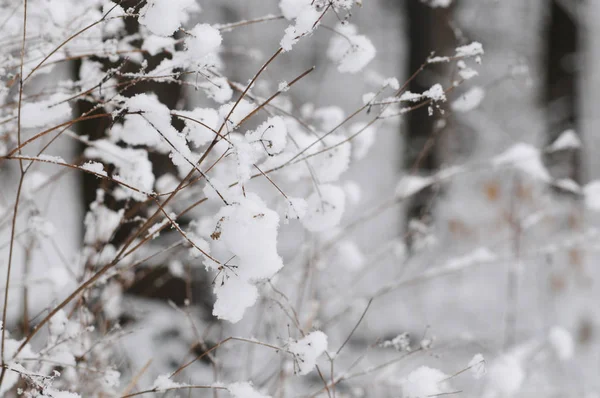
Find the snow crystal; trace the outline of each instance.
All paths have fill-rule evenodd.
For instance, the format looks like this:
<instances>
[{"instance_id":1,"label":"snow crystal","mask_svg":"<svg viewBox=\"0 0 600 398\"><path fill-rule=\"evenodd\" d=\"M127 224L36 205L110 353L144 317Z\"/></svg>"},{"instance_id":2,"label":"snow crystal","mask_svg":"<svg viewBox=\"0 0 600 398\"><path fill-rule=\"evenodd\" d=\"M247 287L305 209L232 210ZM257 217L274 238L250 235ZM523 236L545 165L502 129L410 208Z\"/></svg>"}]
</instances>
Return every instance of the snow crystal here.
<instances>
[{"instance_id":1,"label":"snow crystal","mask_svg":"<svg viewBox=\"0 0 600 398\"><path fill-rule=\"evenodd\" d=\"M324 353L327 348L327 337L322 331L316 331L309 334L299 341L289 344L288 350L294 354L295 365L300 375L306 375L314 369L317 360L320 355Z\"/></svg>"},{"instance_id":2,"label":"snow crystal","mask_svg":"<svg viewBox=\"0 0 600 398\"><path fill-rule=\"evenodd\" d=\"M482 354L475 354L468 364L471 373L475 379L479 379L485 375L487 371L486 372L485 362L484 358Z\"/></svg>"},{"instance_id":3,"label":"snow crystal","mask_svg":"<svg viewBox=\"0 0 600 398\"><path fill-rule=\"evenodd\" d=\"M402 391L404 397L416 398L429 397L451 392L449 384L444 380L448 378L448 376L439 370L425 366L421 366L413 371L405 378L401 382Z\"/></svg>"},{"instance_id":4,"label":"snow crystal","mask_svg":"<svg viewBox=\"0 0 600 398\"><path fill-rule=\"evenodd\" d=\"M579 138L574 130L566 130L548 147L548 151L552 152L561 150L570 149L577 149L581 147L581 142Z\"/></svg>"},{"instance_id":5,"label":"snow crystal","mask_svg":"<svg viewBox=\"0 0 600 398\"><path fill-rule=\"evenodd\" d=\"M342 189L333 185L320 185L316 191L308 197L308 210L306 215L302 222L305 228L312 232L318 232L327 230L336 227L341 220L345 207L345 195Z\"/></svg>"},{"instance_id":6,"label":"snow crystal","mask_svg":"<svg viewBox=\"0 0 600 398\"><path fill-rule=\"evenodd\" d=\"M554 326L550 331L548 336L548 340L550 344L556 353L559 359L563 360L567 360L573 357L574 351L574 343L572 335L565 329L558 326Z\"/></svg>"},{"instance_id":7,"label":"snow crystal","mask_svg":"<svg viewBox=\"0 0 600 398\"><path fill-rule=\"evenodd\" d=\"M476 108L480 105L483 100L485 96L485 91L480 87L474 87L469 90L463 94L451 104L451 109L456 112L467 112L472 110Z\"/></svg>"},{"instance_id":8,"label":"snow crystal","mask_svg":"<svg viewBox=\"0 0 600 398\"><path fill-rule=\"evenodd\" d=\"M21 108L21 126L24 128L30 128L41 127L59 123L71 117L71 106L66 102L60 102L65 100L68 97L58 92L46 100L37 102L28 102L23 104Z\"/></svg>"},{"instance_id":9,"label":"snow crystal","mask_svg":"<svg viewBox=\"0 0 600 398\"><path fill-rule=\"evenodd\" d=\"M254 389L251 383L245 382L240 382L236 383L230 384L227 388L234 398L271 398L270 396L260 393Z\"/></svg>"}]
</instances>

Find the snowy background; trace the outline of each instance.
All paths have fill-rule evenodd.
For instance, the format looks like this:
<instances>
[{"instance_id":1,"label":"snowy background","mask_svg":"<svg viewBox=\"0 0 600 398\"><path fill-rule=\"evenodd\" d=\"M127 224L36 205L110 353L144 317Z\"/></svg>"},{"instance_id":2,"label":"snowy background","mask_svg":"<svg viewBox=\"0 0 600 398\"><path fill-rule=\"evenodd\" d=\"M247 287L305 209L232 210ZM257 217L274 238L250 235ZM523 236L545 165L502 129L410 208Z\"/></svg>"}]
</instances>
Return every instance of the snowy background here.
<instances>
[{"instance_id":1,"label":"snowy background","mask_svg":"<svg viewBox=\"0 0 600 398\"><path fill-rule=\"evenodd\" d=\"M599 78L600 2L593 0L147 0L0 0L0 282L2 317L0 395L69 398L81 397L182 396L251 398L280 397L600 397L599 231L600 191Z\"/></svg>"}]
</instances>

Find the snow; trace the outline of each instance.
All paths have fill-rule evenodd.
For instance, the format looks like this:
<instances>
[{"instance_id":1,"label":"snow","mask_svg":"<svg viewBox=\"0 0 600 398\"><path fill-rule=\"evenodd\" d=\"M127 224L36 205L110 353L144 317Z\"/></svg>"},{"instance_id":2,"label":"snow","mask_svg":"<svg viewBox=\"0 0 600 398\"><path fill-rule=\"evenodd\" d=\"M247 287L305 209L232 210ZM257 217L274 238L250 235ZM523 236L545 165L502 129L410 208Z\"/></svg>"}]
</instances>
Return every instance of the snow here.
<instances>
[{"instance_id":1,"label":"snow","mask_svg":"<svg viewBox=\"0 0 600 398\"><path fill-rule=\"evenodd\" d=\"M312 0L282 0L278 3L284 17L288 20L292 20L297 18L303 10L307 9L311 6Z\"/></svg>"},{"instance_id":2,"label":"snow","mask_svg":"<svg viewBox=\"0 0 600 398\"><path fill-rule=\"evenodd\" d=\"M356 73L360 71L373 60L376 54L376 50L373 44L366 36L357 34L357 30L355 26L350 24L338 24L335 29L340 33L333 35L328 49L327 54L330 59L338 64L338 71L342 73Z\"/></svg>"},{"instance_id":3,"label":"snow","mask_svg":"<svg viewBox=\"0 0 600 398\"><path fill-rule=\"evenodd\" d=\"M208 98L213 99L216 103L222 104L232 99L233 93L233 89L231 88L227 79L223 77L212 77L205 82L200 83L198 86L202 88L206 94Z\"/></svg>"},{"instance_id":4,"label":"snow","mask_svg":"<svg viewBox=\"0 0 600 398\"><path fill-rule=\"evenodd\" d=\"M475 41L468 45L462 46L456 48L456 57L466 58L478 56L483 55L484 53L483 47L481 43Z\"/></svg>"},{"instance_id":5,"label":"snow","mask_svg":"<svg viewBox=\"0 0 600 398\"><path fill-rule=\"evenodd\" d=\"M35 102L27 102L22 104L21 111L21 126L24 128L31 128L48 127L69 119L71 115L71 105L67 102L62 102L69 96L59 93L58 93L51 96L46 100Z\"/></svg>"},{"instance_id":6,"label":"snow","mask_svg":"<svg viewBox=\"0 0 600 398\"><path fill-rule=\"evenodd\" d=\"M119 178L125 183L138 189L143 192L151 192L155 179L152 169L152 164L148 158L148 152L141 149L123 148L105 139L92 141L92 146L85 149L84 155L90 158L97 158L114 165ZM145 200L147 196L139 193L128 188L120 187L115 193L120 197L125 198L130 197L137 200Z\"/></svg>"},{"instance_id":7,"label":"snow","mask_svg":"<svg viewBox=\"0 0 600 398\"><path fill-rule=\"evenodd\" d=\"M348 170L350 164L352 151L351 143L347 141L347 137L341 134L330 134L322 140L322 146L328 149L311 158L309 162L313 165L317 180L322 183L337 182L342 174ZM316 151L321 149L318 145L312 148Z\"/></svg>"},{"instance_id":8,"label":"snow","mask_svg":"<svg viewBox=\"0 0 600 398\"><path fill-rule=\"evenodd\" d=\"M227 388L231 394L233 398L271 398L270 396L262 394L254 389L252 384L247 382L237 382L239 383L234 383L227 386Z\"/></svg>"},{"instance_id":9,"label":"snow","mask_svg":"<svg viewBox=\"0 0 600 398\"><path fill-rule=\"evenodd\" d=\"M414 370L405 378L401 382L403 397L408 398L417 398L430 397L446 393L452 392L448 382L444 380L449 377L440 370L425 366L421 366Z\"/></svg>"},{"instance_id":10,"label":"snow","mask_svg":"<svg viewBox=\"0 0 600 398\"><path fill-rule=\"evenodd\" d=\"M214 54L218 52L222 42L222 38L220 32L213 27L207 24L198 24L188 31L188 36L185 38L184 45L186 49L187 56L196 63L202 65L212 63L214 58Z\"/></svg>"},{"instance_id":11,"label":"snow","mask_svg":"<svg viewBox=\"0 0 600 398\"><path fill-rule=\"evenodd\" d=\"M271 277L283 267L283 262L277 251L277 237L279 222L279 217L276 212L268 208L256 195L249 194L245 197L239 197L238 203L223 207L214 217L214 230L219 232L212 235L213 246L225 249L235 256L234 260L235 268L222 265L222 269L211 261L205 262L207 267L220 272L215 283L215 291L217 298L214 308L213 313L221 319L225 319L233 323L238 322L243 316L245 309L253 305L257 297L257 292L252 283Z\"/></svg>"},{"instance_id":12,"label":"snow","mask_svg":"<svg viewBox=\"0 0 600 398\"><path fill-rule=\"evenodd\" d=\"M462 112L460 113L468 112L475 109L480 105L483 100L485 96L485 92L483 88L476 86L478 87L473 87L463 94L451 104L451 109L456 112Z\"/></svg>"},{"instance_id":13,"label":"snow","mask_svg":"<svg viewBox=\"0 0 600 398\"><path fill-rule=\"evenodd\" d=\"M308 204L304 198L288 197L287 200L287 210L285 215L286 219L302 219L306 214L308 210Z\"/></svg>"},{"instance_id":14,"label":"snow","mask_svg":"<svg viewBox=\"0 0 600 398\"><path fill-rule=\"evenodd\" d=\"M394 90L399 90L400 88L400 84L397 78L393 77L392 77L384 80L382 85L385 86L389 87Z\"/></svg>"},{"instance_id":15,"label":"snow","mask_svg":"<svg viewBox=\"0 0 600 398\"><path fill-rule=\"evenodd\" d=\"M352 148L352 156L355 161L363 159L368 153L375 141L376 130L372 125L367 127L367 124L363 122L359 122L351 125L348 129L351 137L353 137L351 142Z\"/></svg>"},{"instance_id":16,"label":"snow","mask_svg":"<svg viewBox=\"0 0 600 398\"><path fill-rule=\"evenodd\" d=\"M112 236L113 233L119 225L125 210L123 209L116 211L109 209L97 200L90 205L90 211L86 214L84 223L86 227L84 242L89 245L108 242Z\"/></svg>"},{"instance_id":17,"label":"snow","mask_svg":"<svg viewBox=\"0 0 600 398\"><path fill-rule=\"evenodd\" d=\"M452 0L421 0L422 2L426 2L430 7L435 8L445 8L449 7L452 3Z\"/></svg>"},{"instance_id":18,"label":"snow","mask_svg":"<svg viewBox=\"0 0 600 398\"><path fill-rule=\"evenodd\" d=\"M532 177L548 183L551 179L550 175L543 163L541 159L541 154L539 150L531 145L523 143L516 143L505 151L493 158L492 163L497 166L504 166L509 165L521 170Z\"/></svg>"},{"instance_id":19,"label":"snow","mask_svg":"<svg viewBox=\"0 0 600 398\"><path fill-rule=\"evenodd\" d=\"M550 331L548 335L548 340L551 346L560 360L567 360L573 357L575 349L575 344L572 335L565 329L559 326L554 326Z\"/></svg>"},{"instance_id":20,"label":"snow","mask_svg":"<svg viewBox=\"0 0 600 398\"><path fill-rule=\"evenodd\" d=\"M281 48L286 52L290 51L294 45L298 42L299 38L312 32L314 28L318 25L319 18L321 17L321 13L314 8L311 3L305 0L301 0L295 5L290 5L290 2L286 1L281 1L280 7L283 3L282 12L285 8L285 13L289 16L294 15L295 24L285 29L284 37L281 39L280 44Z\"/></svg>"},{"instance_id":21,"label":"snow","mask_svg":"<svg viewBox=\"0 0 600 398\"><path fill-rule=\"evenodd\" d=\"M585 198L585 203L586 207L592 210L596 211L600 211L600 180L596 180L587 184L583 189L584 194Z\"/></svg>"},{"instance_id":22,"label":"snow","mask_svg":"<svg viewBox=\"0 0 600 398\"><path fill-rule=\"evenodd\" d=\"M406 175L401 178L396 188L395 193L396 197L400 199L405 199L411 196L429 186L435 181L430 177L424 177L413 175Z\"/></svg>"},{"instance_id":23,"label":"snow","mask_svg":"<svg viewBox=\"0 0 600 398\"><path fill-rule=\"evenodd\" d=\"M154 35L150 35L145 38L141 48L146 51L152 56L156 55L163 51L174 53L175 49L176 40L171 37L165 37Z\"/></svg>"},{"instance_id":24,"label":"snow","mask_svg":"<svg viewBox=\"0 0 600 398\"><path fill-rule=\"evenodd\" d=\"M267 119L254 130L246 132L245 137L248 142L253 144L254 149L260 153L272 156L283 151L287 143L287 128L284 121L281 117L276 116Z\"/></svg>"},{"instance_id":25,"label":"snow","mask_svg":"<svg viewBox=\"0 0 600 398\"><path fill-rule=\"evenodd\" d=\"M194 120L182 118L185 124L185 128L183 132L186 137L195 147L199 147L212 141L215 137L219 127L219 115L216 109L209 108L197 108L191 111L178 111L177 113L192 119Z\"/></svg>"},{"instance_id":26,"label":"snow","mask_svg":"<svg viewBox=\"0 0 600 398\"><path fill-rule=\"evenodd\" d=\"M81 166L82 169L89 171L95 174L107 177L107 173L104 169L104 165L100 162L88 161Z\"/></svg>"},{"instance_id":27,"label":"snow","mask_svg":"<svg viewBox=\"0 0 600 398\"><path fill-rule=\"evenodd\" d=\"M343 240L336 245L337 251L336 262L338 262L347 270L351 272L357 271L361 269L365 266L366 259L356 243L349 240Z\"/></svg>"},{"instance_id":28,"label":"snow","mask_svg":"<svg viewBox=\"0 0 600 398\"><path fill-rule=\"evenodd\" d=\"M479 354L474 355L467 365L470 369L472 376L476 379L481 379L487 373L485 360L482 354L478 353Z\"/></svg>"},{"instance_id":29,"label":"snow","mask_svg":"<svg viewBox=\"0 0 600 398\"><path fill-rule=\"evenodd\" d=\"M495 254L488 249L484 247L475 248L471 253L452 259L447 262L443 268L447 270L456 270L468 267L475 264L491 262L497 259Z\"/></svg>"},{"instance_id":30,"label":"snow","mask_svg":"<svg viewBox=\"0 0 600 398\"><path fill-rule=\"evenodd\" d=\"M521 388L526 376L521 362L517 356L512 354L504 354L493 361L489 369L488 375L487 379L488 383L487 387L489 392L493 394L501 394L501 396L511 396L517 393Z\"/></svg>"},{"instance_id":31,"label":"snow","mask_svg":"<svg viewBox=\"0 0 600 398\"><path fill-rule=\"evenodd\" d=\"M331 229L337 226L340 222L345 209L345 193L339 186L329 185L320 185L317 190L310 195L308 199L308 208L306 216L301 221L305 228L312 232L319 232Z\"/></svg>"},{"instance_id":32,"label":"snow","mask_svg":"<svg viewBox=\"0 0 600 398\"><path fill-rule=\"evenodd\" d=\"M434 84L431 88L422 93L423 96L431 99L434 101L446 101L446 98L444 90L441 84Z\"/></svg>"},{"instance_id":33,"label":"snow","mask_svg":"<svg viewBox=\"0 0 600 398\"><path fill-rule=\"evenodd\" d=\"M548 151L551 152L568 149L579 149L582 145L581 141L574 130L569 130L564 131L548 148Z\"/></svg>"},{"instance_id":34,"label":"snow","mask_svg":"<svg viewBox=\"0 0 600 398\"><path fill-rule=\"evenodd\" d=\"M64 159L62 157L58 156L54 156L45 154L42 154L37 157L37 158L43 161L51 163L60 164L64 164L66 163Z\"/></svg>"},{"instance_id":35,"label":"snow","mask_svg":"<svg viewBox=\"0 0 600 398\"><path fill-rule=\"evenodd\" d=\"M300 375L307 375L314 369L318 358L326 351L328 344L327 336L322 331L315 331L310 333L300 340L289 344L288 350L294 354L295 368Z\"/></svg>"},{"instance_id":36,"label":"snow","mask_svg":"<svg viewBox=\"0 0 600 398\"><path fill-rule=\"evenodd\" d=\"M157 377L154 382L152 388L152 390L157 391L165 391L169 389L176 388L184 386L185 385L175 382L169 378L172 376L169 374L162 374Z\"/></svg>"},{"instance_id":37,"label":"snow","mask_svg":"<svg viewBox=\"0 0 600 398\"><path fill-rule=\"evenodd\" d=\"M199 10L199 8L196 4L195 0L149 0L140 10L140 15L138 19L139 23L145 27L154 34L161 36L170 36L181 27L182 24L186 22L191 12Z\"/></svg>"},{"instance_id":38,"label":"snow","mask_svg":"<svg viewBox=\"0 0 600 398\"><path fill-rule=\"evenodd\" d=\"M217 297L213 309L213 315L220 319L233 323L239 322L243 317L247 309L255 304L258 298L258 293L257 288L253 285L233 274L223 282L224 275L217 276L215 287L214 291Z\"/></svg>"}]
</instances>

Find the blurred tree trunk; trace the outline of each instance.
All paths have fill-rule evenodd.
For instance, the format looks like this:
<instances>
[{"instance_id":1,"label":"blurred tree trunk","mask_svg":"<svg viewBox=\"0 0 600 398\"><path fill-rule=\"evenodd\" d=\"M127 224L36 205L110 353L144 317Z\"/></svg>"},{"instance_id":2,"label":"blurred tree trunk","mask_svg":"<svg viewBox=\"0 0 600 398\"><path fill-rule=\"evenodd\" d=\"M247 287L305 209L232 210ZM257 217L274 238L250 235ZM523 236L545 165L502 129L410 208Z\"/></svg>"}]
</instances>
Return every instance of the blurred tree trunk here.
<instances>
[{"instance_id":1,"label":"blurred tree trunk","mask_svg":"<svg viewBox=\"0 0 600 398\"><path fill-rule=\"evenodd\" d=\"M599 89L600 85L600 42L600 2L593 0L580 2L575 12L577 17L581 18L582 30L582 58L579 63L583 67L579 81L581 94L579 100L581 115L582 138L588 150L584 153L585 159L585 181L600 179L600 157L594 153L600 146L600 134L598 130L600 123L600 93Z\"/></svg>"},{"instance_id":2,"label":"blurred tree trunk","mask_svg":"<svg viewBox=\"0 0 600 398\"><path fill-rule=\"evenodd\" d=\"M568 9L569 5L561 0L551 0L546 36L546 57L545 64L546 68L545 101L547 105L548 144L552 142L563 132L568 129L572 129L579 134L578 112L578 89L577 85L578 75L578 66L579 24L573 9ZM568 148L547 154L546 159L547 166L554 178L568 178L581 183L581 150Z\"/></svg>"},{"instance_id":3,"label":"blurred tree trunk","mask_svg":"<svg viewBox=\"0 0 600 398\"><path fill-rule=\"evenodd\" d=\"M407 72L409 76L420 68L434 50L435 54L443 55L450 53L456 45L456 40L450 24L453 7L445 8L431 8L420 1L406 0L405 7L407 24L408 50L408 68ZM429 174L439 168L441 161L436 126L440 114L435 111L433 116L428 114L427 108L422 108L407 114L406 119L405 149L403 163L407 173L420 173ZM412 92L419 93L429 89L433 84L440 83L446 87L450 71L447 64L440 63L429 66L411 82L408 89ZM413 197L406 206L406 220L427 217L430 212L433 192L428 189ZM409 233L407 241L411 241Z\"/></svg>"}]
</instances>

